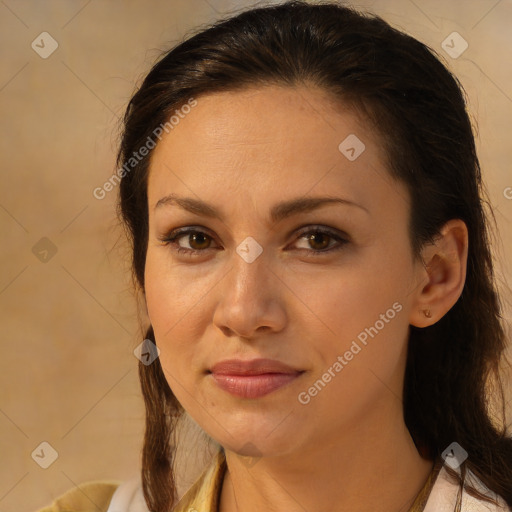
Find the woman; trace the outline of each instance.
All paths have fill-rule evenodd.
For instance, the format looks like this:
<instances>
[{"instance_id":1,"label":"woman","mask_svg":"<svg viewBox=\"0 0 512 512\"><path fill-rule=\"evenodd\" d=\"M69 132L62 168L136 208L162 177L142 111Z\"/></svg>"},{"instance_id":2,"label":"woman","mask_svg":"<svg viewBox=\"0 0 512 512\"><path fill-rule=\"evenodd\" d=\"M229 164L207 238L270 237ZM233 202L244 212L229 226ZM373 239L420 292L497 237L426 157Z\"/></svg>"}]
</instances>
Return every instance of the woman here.
<instances>
[{"instance_id":1,"label":"woman","mask_svg":"<svg viewBox=\"0 0 512 512\"><path fill-rule=\"evenodd\" d=\"M120 213L133 243L133 277L144 298L148 320L139 372L147 411L141 489L94 482L86 491L100 510L120 510L249 512L258 510L411 511L511 511L512 501L512 443L502 422L488 416L487 384L493 381L503 403L498 367L506 343L495 286L482 199L482 184L472 130L460 84L425 45L396 30L381 19L332 3L289 2L276 6L249 10L206 29L166 53L149 73L127 107L119 156ZM220 448L194 486L178 501L174 473L176 426L185 411ZM74 491L49 510L72 510Z\"/></svg>"}]
</instances>

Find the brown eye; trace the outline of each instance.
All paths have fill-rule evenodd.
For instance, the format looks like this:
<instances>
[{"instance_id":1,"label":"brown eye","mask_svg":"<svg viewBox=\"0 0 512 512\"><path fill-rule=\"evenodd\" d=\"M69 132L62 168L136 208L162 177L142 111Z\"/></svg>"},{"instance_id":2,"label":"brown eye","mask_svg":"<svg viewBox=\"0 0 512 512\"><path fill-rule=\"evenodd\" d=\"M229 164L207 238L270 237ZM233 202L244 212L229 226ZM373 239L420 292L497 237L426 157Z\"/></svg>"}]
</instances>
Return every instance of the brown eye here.
<instances>
[{"instance_id":1,"label":"brown eye","mask_svg":"<svg viewBox=\"0 0 512 512\"><path fill-rule=\"evenodd\" d=\"M170 244L178 253L188 255L196 255L205 252L211 248L210 246L212 239L208 234L197 229L182 229L173 231L160 240L166 245ZM191 248L183 247L179 244L179 240L188 236L187 242Z\"/></svg>"},{"instance_id":2,"label":"brown eye","mask_svg":"<svg viewBox=\"0 0 512 512\"><path fill-rule=\"evenodd\" d=\"M204 233L200 232L191 232L187 234L189 236L188 240L189 244L193 250L203 250L209 248L210 243L212 239Z\"/></svg>"},{"instance_id":3,"label":"brown eye","mask_svg":"<svg viewBox=\"0 0 512 512\"><path fill-rule=\"evenodd\" d=\"M303 248L306 252L313 256L329 253L341 249L344 245L349 244L348 237L345 237L338 233L322 227L317 227L317 228L304 231L299 235L298 240L306 240L308 247Z\"/></svg>"},{"instance_id":4,"label":"brown eye","mask_svg":"<svg viewBox=\"0 0 512 512\"><path fill-rule=\"evenodd\" d=\"M330 236L320 232L316 232L306 237L308 241L315 250L323 250L329 246L329 242Z\"/></svg>"}]
</instances>

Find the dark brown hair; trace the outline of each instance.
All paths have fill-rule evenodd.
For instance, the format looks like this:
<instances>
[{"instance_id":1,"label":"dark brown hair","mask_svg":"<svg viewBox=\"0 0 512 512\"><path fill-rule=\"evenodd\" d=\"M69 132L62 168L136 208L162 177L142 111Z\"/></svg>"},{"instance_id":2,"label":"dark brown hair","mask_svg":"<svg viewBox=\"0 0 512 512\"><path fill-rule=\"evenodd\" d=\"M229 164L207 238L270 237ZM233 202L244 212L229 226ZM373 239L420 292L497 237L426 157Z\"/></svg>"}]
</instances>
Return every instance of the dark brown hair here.
<instances>
[{"instance_id":1,"label":"dark brown hair","mask_svg":"<svg viewBox=\"0 0 512 512\"><path fill-rule=\"evenodd\" d=\"M411 326L404 386L403 408L406 424L422 456L434 460L455 440L470 454L462 466L462 477L468 468L512 507L512 439L507 436L505 424L505 400L498 366L506 345L495 286L480 168L462 86L430 47L395 29L379 17L333 3L310 4L297 0L277 5L250 9L215 23L167 51L152 68L127 106L117 164L122 167L153 136L155 128L169 121L170 115L188 101L210 93L273 84L291 87L309 85L322 88L339 101L365 115L383 141L390 175L407 185L411 199L410 238L413 252L419 259L422 246L434 238L446 221L457 218L465 221L470 235L466 282L460 298L450 311L434 325L421 329ZM146 425L142 461L143 492L150 511L168 512L176 502L174 465L176 423L183 411L168 385L158 359L152 365L138 365L146 411ZM133 269L136 285L144 291L144 269L148 238L147 178L151 152L121 179L119 210L133 245ZM491 417L487 385L493 377L503 419L499 423ZM156 344L151 326L145 336ZM474 489L468 491L484 500Z\"/></svg>"}]
</instances>

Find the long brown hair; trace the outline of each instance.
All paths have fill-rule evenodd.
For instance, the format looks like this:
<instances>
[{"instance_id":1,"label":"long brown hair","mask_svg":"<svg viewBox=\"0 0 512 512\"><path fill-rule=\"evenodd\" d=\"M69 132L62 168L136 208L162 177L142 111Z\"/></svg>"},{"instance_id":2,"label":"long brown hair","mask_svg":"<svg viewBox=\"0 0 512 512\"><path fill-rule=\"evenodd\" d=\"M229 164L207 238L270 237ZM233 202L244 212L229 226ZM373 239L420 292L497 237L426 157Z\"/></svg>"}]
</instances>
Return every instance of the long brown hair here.
<instances>
[{"instance_id":1,"label":"long brown hair","mask_svg":"<svg viewBox=\"0 0 512 512\"><path fill-rule=\"evenodd\" d=\"M466 282L461 297L449 312L435 324L422 329L411 327L403 397L405 422L423 458L435 459L455 440L470 454L462 466L462 477L468 468L512 507L512 439L507 436L505 424L505 399L498 366L506 345L494 277L480 168L462 86L441 62L434 50L386 23L382 18L329 2L312 5L302 1L290 1L283 4L250 9L217 22L164 53L145 78L126 109L117 164L122 167L169 120L171 115L189 100L213 92L243 89L249 86L314 84L367 116L384 143L390 174L407 185L411 197L410 242L417 258L423 245L433 239L448 219L463 219L470 235ZM177 501L174 471L176 423L183 411L168 385L158 359L152 365L139 364L140 379L146 407L146 425L142 461L143 493L150 511L170 511ZM133 272L136 285L144 291L144 269L148 238L147 177L151 152L135 164L126 168L120 184L119 211L133 245ZM493 378L503 418L501 426L491 418L487 385ZM145 337L156 343L150 326ZM470 487L470 493L486 499Z\"/></svg>"}]
</instances>

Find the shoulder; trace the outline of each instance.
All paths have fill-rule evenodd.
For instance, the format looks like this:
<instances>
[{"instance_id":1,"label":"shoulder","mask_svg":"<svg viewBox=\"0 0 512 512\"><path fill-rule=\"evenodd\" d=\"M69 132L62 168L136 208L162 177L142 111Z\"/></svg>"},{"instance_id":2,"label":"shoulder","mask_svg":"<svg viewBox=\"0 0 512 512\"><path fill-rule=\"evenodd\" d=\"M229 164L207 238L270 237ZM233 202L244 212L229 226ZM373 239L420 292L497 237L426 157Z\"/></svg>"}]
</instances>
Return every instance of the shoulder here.
<instances>
[{"instance_id":1,"label":"shoulder","mask_svg":"<svg viewBox=\"0 0 512 512\"><path fill-rule=\"evenodd\" d=\"M113 495L121 482L113 481L92 481L81 484L76 487L69 490L58 498L51 504L39 510L38 512L84 512L90 510L92 505L99 512L107 512Z\"/></svg>"},{"instance_id":2,"label":"shoulder","mask_svg":"<svg viewBox=\"0 0 512 512\"><path fill-rule=\"evenodd\" d=\"M443 466L433 487L424 510L424 512L454 512L456 508L460 486L449 474ZM468 471L465 482L489 498L495 500L497 504L490 503L472 496L464 488L461 501L461 512L512 512L512 510L501 497L489 489L470 471Z\"/></svg>"}]
</instances>

